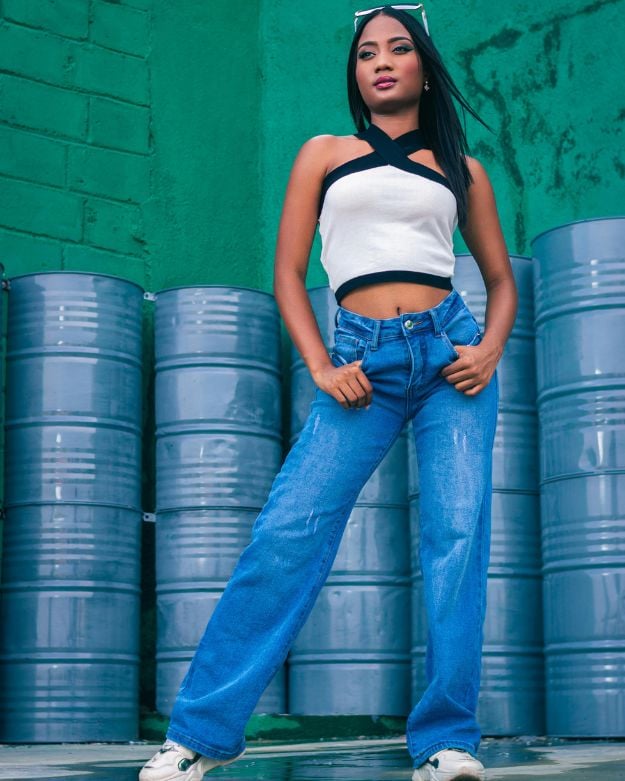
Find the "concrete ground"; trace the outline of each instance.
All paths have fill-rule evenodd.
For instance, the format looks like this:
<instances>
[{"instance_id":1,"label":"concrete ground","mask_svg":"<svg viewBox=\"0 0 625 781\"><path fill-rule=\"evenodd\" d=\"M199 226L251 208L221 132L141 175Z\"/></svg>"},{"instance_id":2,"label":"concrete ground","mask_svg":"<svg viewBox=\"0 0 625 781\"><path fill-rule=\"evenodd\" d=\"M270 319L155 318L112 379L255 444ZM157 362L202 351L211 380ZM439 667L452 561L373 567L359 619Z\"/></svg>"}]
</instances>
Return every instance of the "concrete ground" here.
<instances>
[{"instance_id":1,"label":"concrete ground","mask_svg":"<svg viewBox=\"0 0 625 781\"><path fill-rule=\"evenodd\" d=\"M362 781L411 780L412 767L404 738L278 743L268 745L266 741L248 741L246 754L230 766L213 770L207 777L229 781L247 780L270 781ZM525 781L529 779L551 779L558 776L569 781L625 781L625 740L578 740L528 736L511 738L483 738L478 755L486 768L486 778L490 780ZM21 745L0 743L0 779L68 779L79 781L136 781L139 769L161 744L156 742L137 741L128 743L48 744Z\"/></svg>"}]
</instances>

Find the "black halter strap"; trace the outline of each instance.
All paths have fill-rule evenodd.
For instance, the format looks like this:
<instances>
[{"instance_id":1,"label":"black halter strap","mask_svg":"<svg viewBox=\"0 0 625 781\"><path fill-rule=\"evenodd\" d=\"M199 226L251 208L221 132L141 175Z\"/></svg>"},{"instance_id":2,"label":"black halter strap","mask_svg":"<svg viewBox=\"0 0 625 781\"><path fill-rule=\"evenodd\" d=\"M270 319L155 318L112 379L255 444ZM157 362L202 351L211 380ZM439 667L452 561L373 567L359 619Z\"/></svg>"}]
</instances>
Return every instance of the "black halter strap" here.
<instances>
[{"instance_id":1,"label":"black halter strap","mask_svg":"<svg viewBox=\"0 0 625 781\"><path fill-rule=\"evenodd\" d=\"M366 140L387 163L405 169L412 161L408 158L408 154L423 148L427 149L431 148L426 141L424 131L419 128L407 132L394 139L375 124L370 124L366 129L355 134L359 138Z\"/></svg>"}]
</instances>

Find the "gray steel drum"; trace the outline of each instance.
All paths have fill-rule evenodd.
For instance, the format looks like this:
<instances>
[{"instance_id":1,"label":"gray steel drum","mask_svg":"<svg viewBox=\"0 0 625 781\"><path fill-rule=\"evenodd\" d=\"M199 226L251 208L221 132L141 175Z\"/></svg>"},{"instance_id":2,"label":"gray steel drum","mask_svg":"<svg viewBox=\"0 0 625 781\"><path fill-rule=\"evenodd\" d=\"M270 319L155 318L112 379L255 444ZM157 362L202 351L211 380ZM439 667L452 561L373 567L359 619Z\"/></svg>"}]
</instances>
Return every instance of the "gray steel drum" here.
<instances>
[{"instance_id":1,"label":"gray steel drum","mask_svg":"<svg viewBox=\"0 0 625 781\"><path fill-rule=\"evenodd\" d=\"M564 736L625 736L625 225L625 216L573 222L542 233L533 240L538 398L541 439L540 479L543 555L545 644L548 734Z\"/></svg>"},{"instance_id":2,"label":"gray steel drum","mask_svg":"<svg viewBox=\"0 0 625 781\"><path fill-rule=\"evenodd\" d=\"M141 437L142 289L129 281L106 275L48 271L10 279L7 354L6 446L6 516L2 586L0 672L0 740L7 742L109 741L137 739L139 718L139 620L141 515L140 505Z\"/></svg>"},{"instance_id":3,"label":"gray steel drum","mask_svg":"<svg viewBox=\"0 0 625 781\"><path fill-rule=\"evenodd\" d=\"M291 647L288 658L289 676L289 713L310 715L354 714L406 716L410 709L410 563L407 501L406 430L404 430L360 492L349 518L331 570L310 614ZM294 442L306 418L316 387L296 348L292 345L291 375L292 379L291 438ZM333 339L336 303L329 286L323 286L308 291L323 338L330 350Z\"/></svg>"},{"instance_id":4,"label":"gray steel drum","mask_svg":"<svg viewBox=\"0 0 625 781\"><path fill-rule=\"evenodd\" d=\"M3 285L0 291L0 402L0 426L4 427L5 393L5 360L6 346L5 319L7 291ZM4 508L4 437L0 437L0 507ZM4 520L0 513L0 574L2 566L2 553ZM4 282L4 267L0 262L0 277Z\"/></svg>"},{"instance_id":5,"label":"gray steel drum","mask_svg":"<svg viewBox=\"0 0 625 781\"><path fill-rule=\"evenodd\" d=\"M273 295L259 290L225 286L199 286L168 289L155 294L155 368L156 470L157 710L169 717L182 680L199 642L243 549L249 543L253 524L268 495L282 460L280 319ZM283 665L261 697L254 712L285 712L285 669Z\"/></svg>"},{"instance_id":6,"label":"gray steel drum","mask_svg":"<svg viewBox=\"0 0 625 781\"><path fill-rule=\"evenodd\" d=\"M542 592L537 460L537 429L533 318L533 284L531 259L513 255L511 262L519 294L517 318L497 369L500 386L500 402L493 454L490 557L478 717L483 733L491 735L542 734L544 730L544 696L542 642ZM413 548L413 697L417 702L426 686L425 659L427 624L422 594L422 574L416 551L418 544L418 473L412 436L409 441L411 479L409 486ZM453 284L483 329L485 324L486 292L480 270L471 255L461 254L457 256Z\"/></svg>"}]
</instances>

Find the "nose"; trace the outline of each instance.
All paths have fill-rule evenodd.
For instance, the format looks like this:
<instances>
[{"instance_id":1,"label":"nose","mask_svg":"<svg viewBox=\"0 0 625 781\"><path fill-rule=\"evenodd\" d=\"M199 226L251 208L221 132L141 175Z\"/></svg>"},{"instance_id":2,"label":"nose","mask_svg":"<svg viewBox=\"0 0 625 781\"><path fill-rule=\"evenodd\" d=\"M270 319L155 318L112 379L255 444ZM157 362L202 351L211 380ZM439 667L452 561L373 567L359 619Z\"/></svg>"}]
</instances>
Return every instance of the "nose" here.
<instances>
[{"instance_id":1,"label":"nose","mask_svg":"<svg viewBox=\"0 0 625 781\"><path fill-rule=\"evenodd\" d=\"M389 59L390 54L383 50L381 50L377 57L376 67L376 71L382 68L388 68L390 64Z\"/></svg>"}]
</instances>

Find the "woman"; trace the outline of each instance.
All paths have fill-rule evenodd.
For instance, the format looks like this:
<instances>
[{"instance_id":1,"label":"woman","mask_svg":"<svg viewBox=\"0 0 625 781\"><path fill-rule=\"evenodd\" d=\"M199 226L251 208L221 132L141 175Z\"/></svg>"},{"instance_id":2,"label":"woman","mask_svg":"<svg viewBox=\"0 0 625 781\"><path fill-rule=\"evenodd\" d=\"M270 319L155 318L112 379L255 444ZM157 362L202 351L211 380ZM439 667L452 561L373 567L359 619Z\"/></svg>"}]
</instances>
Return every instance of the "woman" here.
<instances>
[{"instance_id":1,"label":"woman","mask_svg":"<svg viewBox=\"0 0 625 781\"><path fill-rule=\"evenodd\" d=\"M497 366L516 315L517 293L489 179L478 160L462 155L466 143L450 95L461 99L422 24L407 11L388 6L359 14L348 63L349 102L359 133L354 136L317 135L303 144L295 160L287 187L276 249L274 292L281 315L318 388L307 421L285 460L225 590L209 622L177 696L164 745L142 770L140 781L198 779L214 767L234 761L245 752L244 728L263 692L284 661L331 569L346 523L360 491L410 418L413 422L420 483L420 557L429 630L426 657L427 688L407 719L407 740L416 779L484 778L484 768L476 756L481 734L476 720L490 535L491 462L498 403ZM333 354L326 350L304 285L310 250L318 220L323 242L322 260L338 303ZM454 259L451 239L456 223L478 264L488 292L484 333L450 282Z\"/></svg>"}]
</instances>

